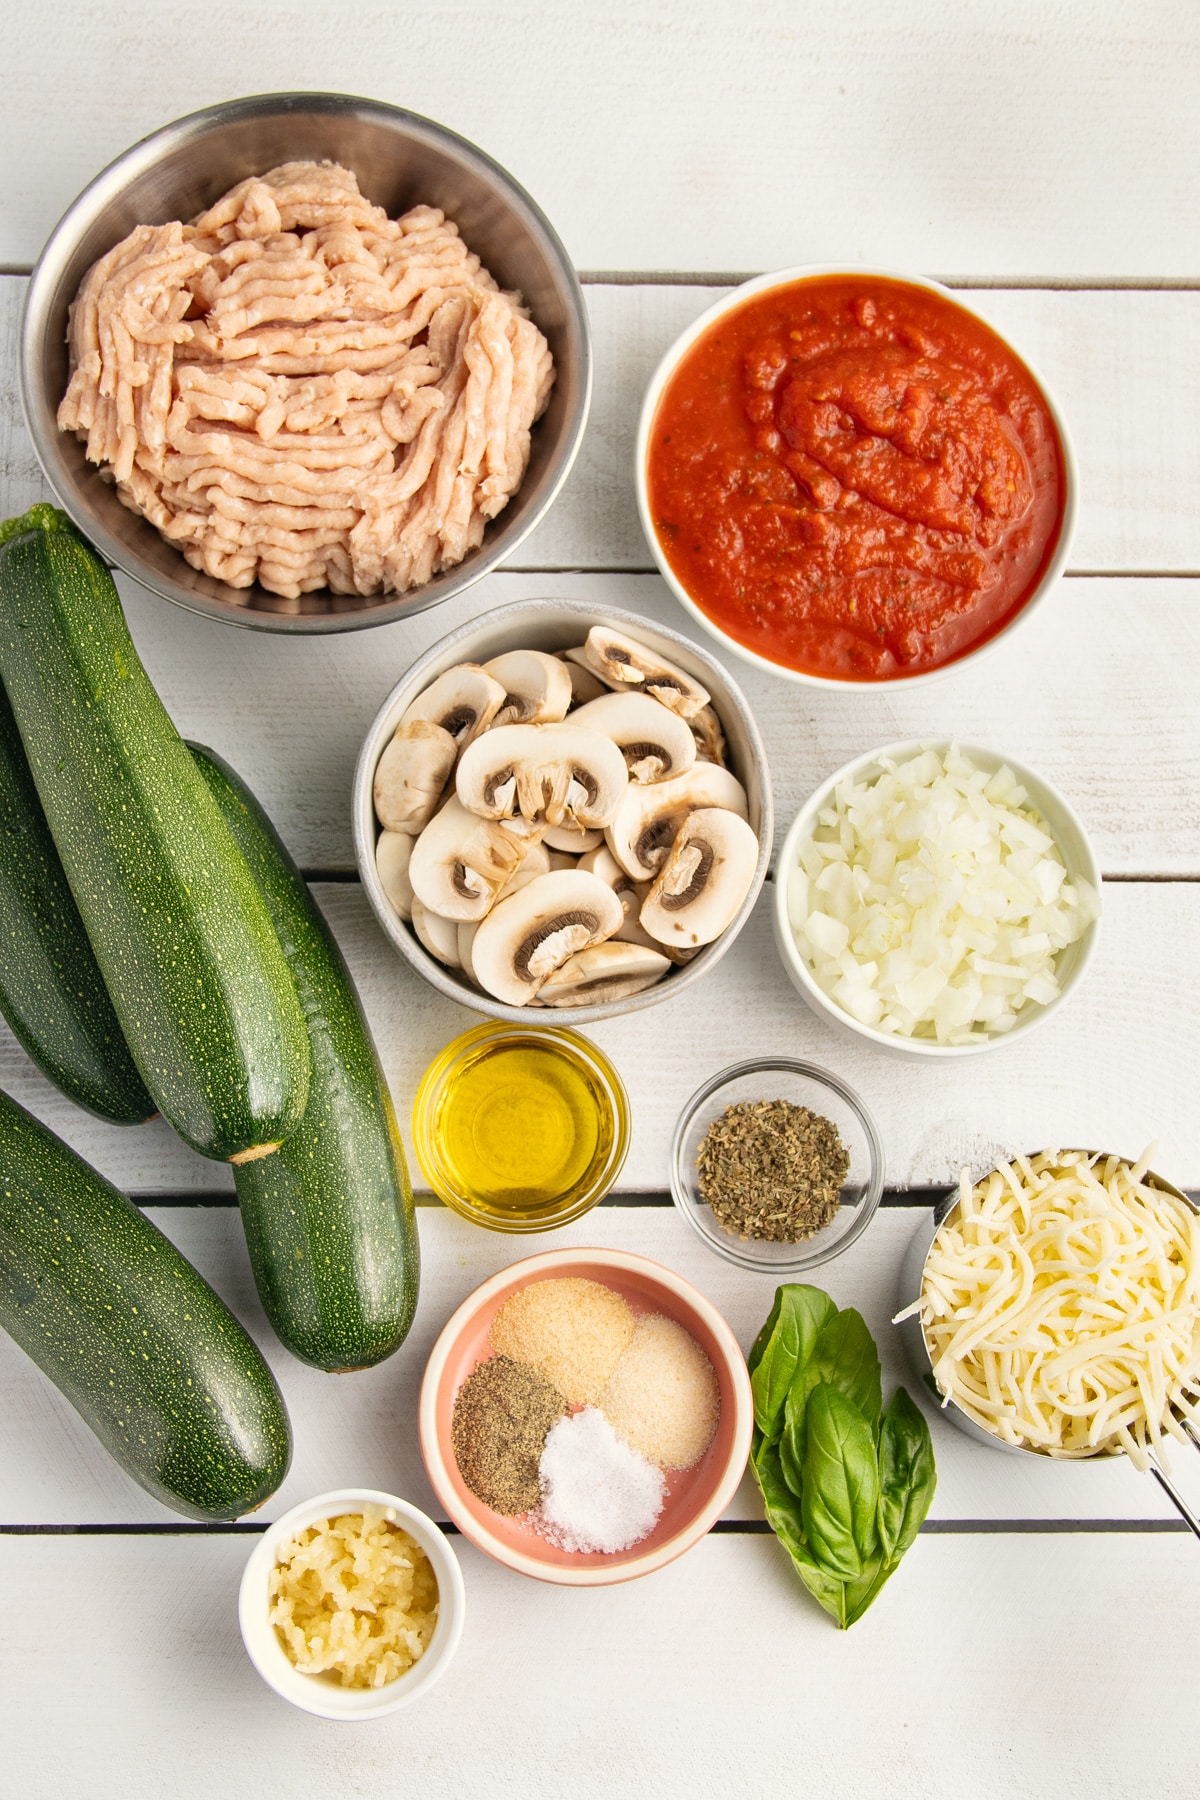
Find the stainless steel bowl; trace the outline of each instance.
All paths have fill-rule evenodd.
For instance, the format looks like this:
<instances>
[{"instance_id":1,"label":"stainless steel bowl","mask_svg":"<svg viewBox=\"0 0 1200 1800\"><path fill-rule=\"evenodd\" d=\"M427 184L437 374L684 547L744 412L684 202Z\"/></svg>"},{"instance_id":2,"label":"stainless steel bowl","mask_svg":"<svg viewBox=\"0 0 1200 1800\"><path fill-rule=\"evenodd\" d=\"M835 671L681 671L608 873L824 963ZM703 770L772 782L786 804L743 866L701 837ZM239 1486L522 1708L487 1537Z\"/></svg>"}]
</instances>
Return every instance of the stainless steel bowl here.
<instances>
[{"instance_id":1,"label":"stainless steel bowl","mask_svg":"<svg viewBox=\"0 0 1200 1800\"><path fill-rule=\"evenodd\" d=\"M30 281L23 320L20 379L26 420L39 460L61 505L106 558L161 597L224 622L266 630L311 633L371 627L432 606L469 587L509 555L541 519L565 481L582 439L591 393L591 354L587 312L575 271L557 234L533 200L498 163L444 126L383 103L336 94L285 93L240 99L194 113L155 132L109 164L81 194L54 229ZM55 414L68 380L66 337L68 308L88 267L138 224L189 218L248 176L293 159L336 160L353 169L365 194L394 216L421 201L442 207L503 288L519 289L554 354L557 375L548 410L534 429L530 463L522 485L473 553L411 594L366 598L318 592L290 602L257 587L241 591L192 569L149 523L123 507L75 437L58 431Z\"/></svg>"},{"instance_id":2,"label":"stainless steel bowl","mask_svg":"<svg viewBox=\"0 0 1200 1800\"><path fill-rule=\"evenodd\" d=\"M919 1384L951 1424L976 1441L1012 1455L1037 1458L1041 1462L1061 1460L1040 1449L1007 1443L969 1416L954 1399L945 1397L933 1374L933 1367L920 1317L913 1313L898 1326L907 1359ZM908 1246L901 1264L897 1305L899 1311L909 1306L923 1294L925 1269L937 1230L958 1204L959 1194L957 1187L936 1202L930 1217L921 1221ZM1197 1210L1188 1195L1149 1169L1143 1178L1146 1184L1179 1200L1193 1210ZM1109 1454L1124 1454L1102 1452L1091 1458L1073 1458L1068 1460L1090 1462L1107 1461ZM1085 1151L1087 1155L1098 1154L1102 1159L1113 1153Z\"/></svg>"},{"instance_id":3,"label":"stainless steel bowl","mask_svg":"<svg viewBox=\"0 0 1200 1800\"><path fill-rule=\"evenodd\" d=\"M364 889L381 927L399 952L428 983L449 998L491 1017L526 1024L540 1020L576 1027L648 1007L676 995L715 966L730 947L752 910L765 877L773 839L773 811L769 774L761 739L746 701L729 675L711 655L677 634L629 612L567 599L542 599L500 607L450 633L413 664L383 704L367 733L353 778L352 825L357 862ZM731 767L747 791L750 822L758 836L759 850L752 884L736 916L719 938L653 986L630 998L548 1013L510 1006L474 988L460 973L446 967L429 954L389 903L376 869L375 848L379 830L374 811L373 788L376 765L406 708L438 675L460 662L484 663L505 651L527 647L555 652L582 642L589 628L604 622L636 637L706 686L723 727Z\"/></svg>"}]
</instances>

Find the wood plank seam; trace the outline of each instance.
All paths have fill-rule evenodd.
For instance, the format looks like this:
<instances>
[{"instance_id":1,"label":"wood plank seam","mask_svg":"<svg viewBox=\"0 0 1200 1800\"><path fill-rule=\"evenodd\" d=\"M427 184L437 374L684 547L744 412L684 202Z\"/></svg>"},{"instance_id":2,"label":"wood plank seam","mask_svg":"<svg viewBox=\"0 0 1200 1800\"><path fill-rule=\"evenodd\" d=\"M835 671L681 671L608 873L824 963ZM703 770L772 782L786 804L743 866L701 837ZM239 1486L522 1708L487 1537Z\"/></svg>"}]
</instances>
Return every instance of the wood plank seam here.
<instances>
[{"instance_id":1,"label":"wood plank seam","mask_svg":"<svg viewBox=\"0 0 1200 1800\"><path fill-rule=\"evenodd\" d=\"M505 562L502 572L506 575L534 577L582 575L601 576L655 577L659 572L654 564L637 565L628 563L609 565L588 564L585 568L575 564L555 565L551 563L525 564ZM1175 580L1186 581L1200 578L1200 569L1113 569L1072 567L1063 571L1059 579L1065 582L1075 580Z\"/></svg>"},{"instance_id":2,"label":"wood plank seam","mask_svg":"<svg viewBox=\"0 0 1200 1800\"><path fill-rule=\"evenodd\" d=\"M230 1188L190 1192L182 1196L168 1191L145 1190L138 1193L137 1202L141 1207L156 1206L165 1208L202 1206L233 1207L237 1205L236 1192ZM896 1209L925 1209L935 1204L948 1191L946 1186L931 1186L918 1188L886 1188L881 1196L880 1207ZM617 1191L600 1203L611 1212L624 1208L669 1207L674 1203L666 1191ZM413 1195L417 1205L439 1206L443 1204L430 1193L419 1191ZM1200 1190L1184 1189L1193 1203L1200 1209Z\"/></svg>"},{"instance_id":3,"label":"wood plank seam","mask_svg":"<svg viewBox=\"0 0 1200 1800\"><path fill-rule=\"evenodd\" d=\"M1110 275L1092 277L1039 275L1024 277L953 274L926 272L930 277L953 291L985 290L1031 292L1200 292L1200 279L1193 277L1129 277ZM578 278L583 286L729 287L739 285L770 271L578 270ZM27 270L14 267L0 273L29 274Z\"/></svg>"},{"instance_id":4,"label":"wood plank seam","mask_svg":"<svg viewBox=\"0 0 1200 1800\"><path fill-rule=\"evenodd\" d=\"M1200 292L1200 279L1189 277L1129 277L1110 274L1096 277L1037 275L1027 277L926 273L952 291L982 290L1063 293L1074 292ZM580 270L575 271L582 287L702 287L723 288L737 286L770 271L762 270ZM0 263L0 278L28 279L33 273L33 263Z\"/></svg>"},{"instance_id":5,"label":"wood plank seam","mask_svg":"<svg viewBox=\"0 0 1200 1800\"><path fill-rule=\"evenodd\" d=\"M1189 1527L1182 1519L1039 1519L1017 1520L991 1519L926 1519L918 1529L922 1536L1020 1535L1064 1535L1188 1533ZM261 1536L270 1522L237 1521L206 1523L149 1522L138 1524L99 1523L47 1524L21 1523L0 1524L0 1538L63 1537L188 1537ZM766 1520L721 1520L710 1526L710 1534L731 1537L772 1535L772 1528ZM435 1522L449 1535L461 1535L460 1528L450 1520L440 1519Z\"/></svg>"}]
</instances>

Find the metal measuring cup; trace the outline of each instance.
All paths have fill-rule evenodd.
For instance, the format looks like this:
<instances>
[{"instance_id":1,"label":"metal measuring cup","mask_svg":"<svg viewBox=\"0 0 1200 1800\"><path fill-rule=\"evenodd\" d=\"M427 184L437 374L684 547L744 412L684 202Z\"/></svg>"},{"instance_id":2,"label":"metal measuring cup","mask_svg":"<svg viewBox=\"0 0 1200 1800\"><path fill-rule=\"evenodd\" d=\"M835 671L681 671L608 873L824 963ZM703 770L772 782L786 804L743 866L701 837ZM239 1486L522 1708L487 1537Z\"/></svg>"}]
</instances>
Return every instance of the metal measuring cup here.
<instances>
[{"instance_id":1,"label":"metal measuring cup","mask_svg":"<svg viewBox=\"0 0 1200 1800\"><path fill-rule=\"evenodd\" d=\"M912 1313L898 1325L906 1357L918 1382L953 1426L978 1442L1013 1455L1055 1461L1047 1450L1008 1443L977 1422L951 1397L946 1396L934 1376L932 1360L919 1313ZM959 1189L955 1188L936 1203L930 1218L919 1223L901 1263L898 1312L904 1310L923 1295L926 1266L937 1231L959 1203ZM1149 1470L1196 1537L1200 1540L1200 1519L1189 1507L1151 1448L1148 1452ZM1144 1183L1183 1202L1196 1215L1200 1210L1186 1193L1149 1169L1141 1176ZM1200 1450L1200 1434L1190 1418L1179 1412L1178 1421L1193 1446ZM1073 1462L1099 1462L1124 1450L1098 1451L1094 1457L1071 1458ZM1068 1150L1066 1154L1082 1154L1103 1161L1108 1153Z\"/></svg>"}]
</instances>

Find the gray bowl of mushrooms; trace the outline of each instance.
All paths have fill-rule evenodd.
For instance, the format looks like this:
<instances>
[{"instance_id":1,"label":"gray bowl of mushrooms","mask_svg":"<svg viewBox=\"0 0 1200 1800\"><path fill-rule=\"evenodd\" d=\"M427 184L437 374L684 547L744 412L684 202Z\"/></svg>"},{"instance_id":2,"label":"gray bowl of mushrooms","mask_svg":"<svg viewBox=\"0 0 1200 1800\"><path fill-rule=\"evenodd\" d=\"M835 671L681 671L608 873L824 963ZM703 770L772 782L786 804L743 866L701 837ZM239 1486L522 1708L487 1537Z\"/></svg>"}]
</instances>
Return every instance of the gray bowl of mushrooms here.
<instances>
[{"instance_id":1,"label":"gray bowl of mushrooms","mask_svg":"<svg viewBox=\"0 0 1200 1800\"><path fill-rule=\"evenodd\" d=\"M765 877L772 839L772 801L763 744L744 698L721 664L690 640L630 613L556 598L502 606L448 635L413 665L379 711L363 745L354 779L353 828L360 877L379 923L404 958L441 993L492 1017L521 1022L540 1009L567 1010L573 1023L587 1023L657 1003L701 977L724 954L748 917Z\"/></svg>"}]
</instances>

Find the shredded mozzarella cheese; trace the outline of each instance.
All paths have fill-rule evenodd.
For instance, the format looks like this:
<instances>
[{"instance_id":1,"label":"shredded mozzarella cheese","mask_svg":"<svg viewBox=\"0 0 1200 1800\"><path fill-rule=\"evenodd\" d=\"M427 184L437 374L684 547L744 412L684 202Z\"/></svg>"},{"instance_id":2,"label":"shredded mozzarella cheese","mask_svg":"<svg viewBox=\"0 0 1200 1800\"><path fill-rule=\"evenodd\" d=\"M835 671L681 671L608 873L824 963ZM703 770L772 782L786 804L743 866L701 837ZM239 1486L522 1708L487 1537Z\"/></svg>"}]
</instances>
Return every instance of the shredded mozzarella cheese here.
<instances>
[{"instance_id":1,"label":"shredded mozzarella cheese","mask_svg":"<svg viewBox=\"0 0 1200 1800\"><path fill-rule=\"evenodd\" d=\"M919 1314L939 1389L973 1419L1005 1442L1059 1457L1079 1458L1124 1450L1140 1469L1167 1432L1178 1438L1200 1388L1200 1221L1189 1204L1145 1182L1150 1151L1135 1165L1078 1151L1047 1151L1002 1165L974 1187L964 1170L958 1201L937 1232L926 1263L921 1298L898 1317Z\"/></svg>"},{"instance_id":2,"label":"shredded mozzarella cheese","mask_svg":"<svg viewBox=\"0 0 1200 1800\"><path fill-rule=\"evenodd\" d=\"M943 755L930 748L901 763L881 758L881 771L868 781L840 783L788 875L788 913L797 946L822 992L855 1021L883 1032L961 1046L1011 1029L1024 1007L1047 1004L1059 995L1056 960L1099 913L1098 896L1085 880L1069 881L1061 853L1026 792L1006 765L990 775L954 746Z\"/></svg>"}]
</instances>

